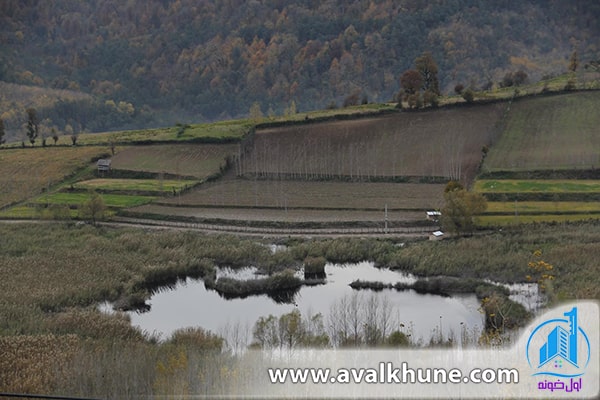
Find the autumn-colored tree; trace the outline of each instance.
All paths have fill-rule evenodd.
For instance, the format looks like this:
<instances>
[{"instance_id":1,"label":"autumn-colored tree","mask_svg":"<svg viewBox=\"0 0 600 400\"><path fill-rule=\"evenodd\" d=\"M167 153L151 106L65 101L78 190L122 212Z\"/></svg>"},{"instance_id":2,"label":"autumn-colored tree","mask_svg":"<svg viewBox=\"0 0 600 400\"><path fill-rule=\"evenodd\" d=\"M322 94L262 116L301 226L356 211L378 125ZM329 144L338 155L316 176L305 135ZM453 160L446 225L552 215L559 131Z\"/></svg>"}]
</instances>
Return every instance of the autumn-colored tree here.
<instances>
[{"instance_id":1,"label":"autumn-colored tree","mask_svg":"<svg viewBox=\"0 0 600 400\"><path fill-rule=\"evenodd\" d=\"M254 341L251 347L264 348L275 348L277 347L290 349L298 347L326 347L329 343L329 338L325 331L322 314L318 314L303 318L299 310L295 310L291 312L283 315L278 318L272 315L259 318L256 322L253 329L253 335Z\"/></svg>"},{"instance_id":2,"label":"autumn-colored tree","mask_svg":"<svg viewBox=\"0 0 600 400\"><path fill-rule=\"evenodd\" d=\"M429 105L433 107L437 107L439 103L438 95L437 95L433 92L429 90L426 90L423 94L423 102L425 106Z\"/></svg>"},{"instance_id":3,"label":"autumn-colored tree","mask_svg":"<svg viewBox=\"0 0 600 400\"><path fill-rule=\"evenodd\" d=\"M542 260L542 251L538 249L533 252L533 261L528 262L528 265L530 272L526 277L528 281L537 283L540 291L546 294L549 300L554 300L553 295L554 297L553 287L552 283L555 278L552 265Z\"/></svg>"},{"instance_id":4,"label":"autumn-colored tree","mask_svg":"<svg viewBox=\"0 0 600 400\"><path fill-rule=\"evenodd\" d=\"M445 193L446 193L457 190L464 190L464 186L459 182L454 180L450 181L449 181L445 187L444 192Z\"/></svg>"},{"instance_id":5,"label":"autumn-colored tree","mask_svg":"<svg viewBox=\"0 0 600 400\"><path fill-rule=\"evenodd\" d=\"M423 89L427 91L427 90L439 96L440 95L438 75L438 67L430 52L424 52L423 54L415 59L415 65L416 69L422 77L423 83Z\"/></svg>"},{"instance_id":6,"label":"autumn-colored tree","mask_svg":"<svg viewBox=\"0 0 600 400\"><path fill-rule=\"evenodd\" d=\"M459 234L472 233L475 227L474 216L483 213L487 207L486 199L481 194L465 190L461 185L451 181L446 187L444 195L445 205L441 211L442 215L441 220L442 226L444 230L457 235Z\"/></svg>"},{"instance_id":7,"label":"autumn-colored tree","mask_svg":"<svg viewBox=\"0 0 600 400\"><path fill-rule=\"evenodd\" d=\"M400 78L400 84L404 93L405 98L420 91L423 86L423 79L421 75L418 71L412 69L404 72Z\"/></svg>"},{"instance_id":8,"label":"autumn-colored tree","mask_svg":"<svg viewBox=\"0 0 600 400\"><path fill-rule=\"evenodd\" d=\"M90 198L84 203L82 205L80 209L80 217L92 223L92 225L96 225L97 221L104 219L106 210L106 206L101 196L97 192L92 192Z\"/></svg>"},{"instance_id":9,"label":"autumn-colored tree","mask_svg":"<svg viewBox=\"0 0 600 400\"><path fill-rule=\"evenodd\" d=\"M422 107L423 105L423 101L419 92L417 92L417 93L409 95L408 94L407 100L406 98L409 108L415 108L417 109Z\"/></svg>"}]
</instances>

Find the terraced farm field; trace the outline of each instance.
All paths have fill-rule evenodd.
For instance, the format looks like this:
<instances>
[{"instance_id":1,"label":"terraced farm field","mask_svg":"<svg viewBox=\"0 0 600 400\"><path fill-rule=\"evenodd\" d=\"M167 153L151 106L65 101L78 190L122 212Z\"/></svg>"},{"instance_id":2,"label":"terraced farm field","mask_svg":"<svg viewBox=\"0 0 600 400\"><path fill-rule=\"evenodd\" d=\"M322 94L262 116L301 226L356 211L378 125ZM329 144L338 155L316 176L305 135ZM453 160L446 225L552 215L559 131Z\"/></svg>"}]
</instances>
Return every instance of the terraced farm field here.
<instances>
[{"instance_id":1,"label":"terraced farm field","mask_svg":"<svg viewBox=\"0 0 600 400\"><path fill-rule=\"evenodd\" d=\"M44 205L59 204L63 205L65 204L75 208L90 199L90 193L73 193L59 192L46 195L42 195L36 198L31 202L34 204ZM107 207L118 208L132 207L148 203L156 198L152 196L142 196L114 194L101 194L100 196Z\"/></svg>"},{"instance_id":2,"label":"terraced farm field","mask_svg":"<svg viewBox=\"0 0 600 400\"><path fill-rule=\"evenodd\" d=\"M174 197L158 199L151 204L136 207L130 210L135 215L150 216L162 218L177 217L190 217L200 220L218 220L222 222L244 225L249 222L258 222L304 224L330 224L347 223L358 226L383 227L385 222L387 205L387 220L391 227L412 224L422 225L426 219L425 210L439 208L442 204L444 184L333 182L279 181L266 180L228 179L199 187L186 194Z\"/></svg>"},{"instance_id":3,"label":"terraced farm field","mask_svg":"<svg viewBox=\"0 0 600 400\"><path fill-rule=\"evenodd\" d=\"M496 104L459 107L432 111L406 112L372 118L265 129L257 131L252 147L243 154L241 165L241 173L248 176L257 175L265 177L284 175L289 178L303 179L338 178L361 180L369 180L380 177L443 177L470 181L474 176L482 156L481 150L484 145L489 145L499 133L498 122L506 108L505 102Z\"/></svg>"},{"instance_id":4,"label":"terraced farm field","mask_svg":"<svg viewBox=\"0 0 600 400\"><path fill-rule=\"evenodd\" d=\"M600 192L600 180L521 180L506 179L502 180L477 180L474 186L474 190L483 193L519 193L542 192L557 192L562 193L567 192L590 193Z\"/></svg>"},{"instance_id":5,"label":"terraced farm field","mask_svg":"<svg viewBox=\"0 0 600 400\"><path fill-rule=\"evenodd\" d=\"M28 199L3 217L33 216L44 205L60 204L76 207L88 199L87 190L98 190L111 210L130 208L139 213L163 217L194 217L202 219L227 220L240 225L246 221L293 222L343 222L380 223L387 205L389 221L423 223L424 211L443 208L443 190L448 179L456 179L488 197L489 209L480 219L484 224L595 218L600 216L600 180L586 179L551 179L482 179L472 184L482 159L484 146L489 146L483 172L528 174L548 167L551 173L557 169L593 172L600 161L600 118L595 111L600 100L600 92L584 92L490 104L479 104L400 113L390 111L361 119L347 119L292 125L259 129L255 134L244 137L251 129L247 121L230 121L221 123L91 135L80 139L85 146L24 149L7 149L0 151L0 169L7 172L0 179L0 206ZM94 180L91 160L110 153L109 141L119 143L111 162L116 174ZM64 178L89 165L86 173L64 182ZM234 141L227 144L197 143L198 139ZM226 170L231 172L214 181L209 180Z\"/></svg>"},{"instance_id":6,"label":"terraced farm field","mask_svg":"<svg viewBox=\"0 0 600 400\"><path fill-rule=\"evenodd\" d=\"M371 226L376 225L383 227L385 223L385 213L383 209L375 211L363 210L308 209L279 209L229 208L176 207L152 204L138 206L130 210L135 213L146 216L150 215L161 216L195 218L201 220L219 220L244 224L248 222L280 222L296 224L317 223L358 223ZM389 210L387 215L390 227L403 223L423 222L426 213L419 211L405 211Z\"/></svg>"},{"instance_id":7,"label":"terraced farm field","mask_svg":"<svg viewBox=\"0 0 600 400\"><path fill-rule=\"evenodd\" d=\"M174 190L178 192L194 185L199 181L185 180L153 179L93 179L79 182L73 185L74 189L93 190L97 190L105 192L142 192L160 194L171 194Z\"/></svg>"},{"instance_id":8,"label":"terraced farm field","mask_svg":"<svg viewBox=\"0 0 600 400\"><path fill-rule=\"evenodd\" d=\"M522 201L520 202L488 202L487 213L524 214L530 214L534 213L545 214L565 214L588 213L600 213L600 202L563 202L559 201L555 202L549 201Z\"/></svg>"},{"instance_id":9,"label":"terraced farm field","mask_svg":"<svg viewBox=\"0 0 600 400\"><path fill-rule=\"evenodd\" d=\"M600 97L600 90L544 97L523 99L513 102L506 123L506 127L503 134L498 141L491 149L484 163L483 172L571 169L590 169L600 165Z\"/></svg>"},{"instance_id":10,"label":"terraced farm field","mask_svg":"<svg viewBox=\"0 0 600 400\"><path fill-rule=\"evenodd\" d=\"M425 210L438 208L442 206L444 185L439 184L326 182L282 181L270 181L235 179L220 182L202 187L180 197L161 200L160 205L199 207L251 207L291 209L298 208L308 209L371 210L383 210L387 204L389 210Z\"/></svg>"},{"instance_id":11,"label":"terraced farm field","mask_svg":"<svg viewBox=\"0 0 600 400\"><path fill-rule=\"evenodd\" d=\"M485 215L480 217L480 221L485 224L504 224L530 222L580 220L600 218L600 180L507 180L479 180L475 182L473 189L483 194L490 200ZM575 201L567 201L563 199L575 199Z\"/></svg>"},{"instance_id":12,"label":"terraced farm field","mask_svg":"<svg viewBox=\"0 0 600 400\"><path fill-rule=\"evenodd\" d=\"M211 144L165 144L161 145L130 146L121 151L112 158L112 169L157 173L166 173L174 175L194 177L200 179L205 179L216 174L225 166L227 157L237 152L238 144L215 145Z\"/></svg>"},{"instance_id":13,"label":"terraced farm field","mask_svg":"<svg viewBox=\"0 0 600 400\"><path fill-rule=\"evenodd\" d=\"M17 149L8 149L0 150L0 201L0 208L5 206L40 194L42 190L61 181L79 169L83 168L90 164L93 158L98 158L107 152L107 148L99 147L81 147L56 147Z\"/></svg>"}]
</instances>

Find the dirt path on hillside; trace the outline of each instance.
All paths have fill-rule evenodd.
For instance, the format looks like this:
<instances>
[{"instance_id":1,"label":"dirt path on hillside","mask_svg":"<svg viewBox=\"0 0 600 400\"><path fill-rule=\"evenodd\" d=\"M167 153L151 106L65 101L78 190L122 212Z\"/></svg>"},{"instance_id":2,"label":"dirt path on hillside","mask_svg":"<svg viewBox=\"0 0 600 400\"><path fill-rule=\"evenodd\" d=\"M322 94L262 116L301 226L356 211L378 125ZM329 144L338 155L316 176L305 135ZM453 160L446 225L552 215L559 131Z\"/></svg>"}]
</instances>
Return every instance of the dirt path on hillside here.
<instances>
[{"instance_id":1,"label":"dirt path on hillside","mask_svg":"<svg viewBox=\"0 0 600 400\"><path fill-rule=\"evenodd\" d=\"M326 237L330 238L341 237L399 238L423 238L428 236L430 232L437 229L430 227L412 227L390 228L386 230L382 228L287 228L253 227L217 224L148 220L149 219L119 218L118 220L101 222L98 225L113 227L128 227L144 229L163 229L187 231L197 231L210 234L232 234L242 236L248 236L270 238L302 237L306 238L319 237ZM0 220L0 223L20 224L53 223L65 223L60 221L32 220ZM84 222L76 222L77 223L84 224Z\"/></svg>"},{"instance_id":2,"label":"dirt path on hillside","mask_svg":"<svg viewBox=\"0 0 600 400\"><path fill-rule=\"evenodd\" d=\"M221 233L245 236L256 236L277 238L284 237L385 237L390 238L395 237L408 238L425 237L438 228L428 227L411 227L383 228L286 228L240 226L233 225L184 222L151 220L147 219L125 218L119 218L118 220L110 222L103 222L102 225L119 226L124 226L145 228L192 230L216 234Z\"/></svg>"}]
</instances>

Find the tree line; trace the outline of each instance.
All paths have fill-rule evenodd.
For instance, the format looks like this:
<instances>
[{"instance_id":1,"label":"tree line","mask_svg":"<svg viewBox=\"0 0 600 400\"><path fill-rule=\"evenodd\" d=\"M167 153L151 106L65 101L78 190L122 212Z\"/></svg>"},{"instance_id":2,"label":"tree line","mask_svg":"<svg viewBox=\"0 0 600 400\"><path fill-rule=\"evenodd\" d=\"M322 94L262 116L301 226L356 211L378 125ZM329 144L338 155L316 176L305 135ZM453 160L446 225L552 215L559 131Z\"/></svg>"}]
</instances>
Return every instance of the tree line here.
<instances>
[{"instance_id":1,"label":"tree line","mask_svg":"<svg viewBox=\"0 0 600 400\"><path fill-rule=\"evenodd\" d=\"M46 125L51 123L51 120L47 119L41 122L36 109L30 107L25 110L27 118L22 127L24 130L21 141L21 145L24 149L26 146L26 139L30 146L34 147L38 139L41 139L41 146L45 148L48 144L48 139L52 139L55 146L59 139L59 133L55 125L51 128ZM79 136L79 132L73 129L71 125L68 125L64 131L65 133L70 135L70 139L73 146L77 145L77 141ZM6 133L4 120L0 118L0 145L6 143Z\"/></svg>"},{"instance_id":2,"label":"tree line","mask_svg":"<svg viewBox=\"0 0 600 400\"><path fill-rule=\"evenodd\" d=\"M271 315L259 318L253 326L251 347L267 349L292 349L302 347L328 348L355 347L408 346L411 342L411 337L410 329L397 320L394 308L386 297L381 298L375 294L364 296L358 291L339 299L331 305L329 314L325 318L321 313L304 315L297 309L278 317Z\"/></svg>"},{"instance_id":3,"label":"tree line","mask_svg":"<svg viewBox=\"0 0 600 400\"><path fill-rule=\"evenodd\" d=\"M558 0L547 2L532 0L515 3L474 1L430 2L407 0L395 2L330 0L321 2L305 1L292 4L276 0L264 0L251 2L174 0L83 2L28 2L5 0L0 3L0 36L5 49L0 56L0 80L17 83L84 92L94 96L100 109L109 100L131 104L135 113L115 113L94 119L83 128L92 131L163 124L172 125L179 119L212 120L246 115L252 104L258 102L263 110L271 109L280 115L294 101L299 110L320 109L332 104L390 100L399 92L398 77L427 48L438 64L437 81L424 78L421 100L424 104L433 103L438 92L450 92L459 82L468 88L478 88L502 80L506 73L522 70L534 78L561 70L556 56L566 59L574 47L579 49L579 59L598 59L597 26L600 6L594 2L573 6ZM414 94L406 92L412 105L419 101ZM66 114L69 110L56 106L56 113ZM85 113L83 104L78 113Z\"/></svg>"}]
</instances>

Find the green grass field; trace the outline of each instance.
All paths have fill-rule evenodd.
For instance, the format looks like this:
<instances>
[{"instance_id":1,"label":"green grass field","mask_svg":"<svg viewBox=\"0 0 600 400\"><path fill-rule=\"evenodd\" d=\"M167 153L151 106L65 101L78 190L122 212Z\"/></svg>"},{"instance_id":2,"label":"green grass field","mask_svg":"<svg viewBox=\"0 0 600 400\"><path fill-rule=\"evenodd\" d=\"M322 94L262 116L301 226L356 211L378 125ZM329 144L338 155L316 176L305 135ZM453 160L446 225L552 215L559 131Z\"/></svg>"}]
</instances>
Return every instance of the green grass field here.
<instances>
[{"instance_id":1,"label":"green grass field","mask_svg":"<svg viewBox=\"0 0 600 400\"><path fill-rule=\"evenodd\" d=\"M483 172L494 171L514 171L556 169L589 169L600 165L600 136L597 131L600 124L600 115L597 111L600 107L600 91L591 91L555 96L522 99L513 103L507 117L505 130L497 143L492 146L483 166Z\"/></svg>"},{"instance_id":2,"label":"green grass field","mask_svg":"<svg viewBox=\"0 0 600 400\"><path fill-rule=\"evenodd\" d=\"M563 193L567 192L588 193L600 192L600 180L517 180L507 179L505 180L477 180L474 185L473 190L482 193L515 193L538 192L553 192Z\"/></svg>"},{"instance_id":3,"label":"green grass field","mask_svg":"<svg viewBox=\"0 0 600 400\"><path fill-rule=\"evenodd\" d=\"M190 125L184 129L178 126L160 128L100 133L79 134L77 141L78 145L99 145L108 146L111 142L120 145L125 145L140 142L148 143L175 142L204 141L208 142L237 141L241 139L252 127L252 123L246 120L229 120L212 123L196 124ZM70 135L59 136L58 145L71 145L72 143Z\"/></svg>"},{"instance_id":4,"label":"green grass field","mask_svg":"<svg viewBox=\"0 0 600 400\"><path fill-rule=\"evenodd\" d=\"M98 190L111 192L114 191L122 191L133 192L137 191L150 192L156 192L157 195L162 194L170 194L174 190L179 191L199 183L199 181L186 180L158 179L93 179L79 182L73 185L75 189Z\"/></svg>"},{"instance_id":5,"label":"green grass field","mask_svg":"<svg viewBox=\"0 0 600 400\"><path fill-rule=\"evenodd\" d=\"M570 80L575 79L575 88L583 88L583 85L577 82L577 78L576 74L570 73L565 74L537 82L520 86L514 86L501 88L497 88L493 90L484 92L476 92L474 96L478 99L487 100L493 99L496 100L508 100L515 97L541 94L543 90L550 92L562 92ZM515 96L515 91L517 92Z\"/></svg>"},{"instance_id":6,"label":"green grass field","mask_svg":"<svg viewBox=\"0 0 600 400\"><path fill-rule=\"evenodd\" d=\"M497 200L501 198L498 194L505 196L516 194L532 194L541 196L547 201L521 200L489 201L487 209L484 215L479 217L479 223L483 225L512 225L520 223L543 222L555 221L559 222L568 221L576 221L600 217L600 204L596 201L571 201L549 200L553 197L557 197L561 194L590 195L595 196L596 193L600 193L600 180L519 180L507 179L505 180L477 180L474 185L473 190L484 195L492 196ZM489 215L491 214L505 214L503 215Z\"/></svg>"},{"instance_id":7,"label":"green grass field","mask_svg":"<svg viewBox=\"0 0 600 400\"><path fill-rule=\"evenodd\" d=\"M593 220L595 221L600 219L600 214L550 214L544 215L485 215L477 217L477 224L483 227L494 226L505 226L547 222L572 222Z\"/></svg>"},{"instance_id":8,"label":"green grass field","mask_svg":"<svg viewBox=\"0 0 600 400\"><path fill-rule=\"evenodd\" d=\"M31 201L32 204L37 204L41 205L50 204L65 204L71 206L78 206L90 199L90 193L73 193L59 192L39 196ZM157 197L151 196L139 196L131 195L109 194L101 194L100 196L107 207L116 208L121 208L138 206L152 201Z\"/></svg>"},{"instance_id":9,"label":"green grass field","mask_svg":"<svg viewBox=\"0 0 600 400\"><path fill-rule=\"evenodd\" d=\"M600 203L596 202L570 202L534 201L521 201L519 202L488 202L486 213L543 213L554 214L558 213L562 214L577 213L600 213Z\"/></svg>"}]
</instances>

